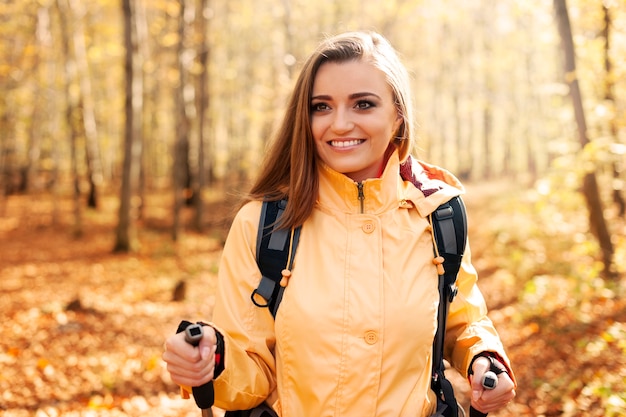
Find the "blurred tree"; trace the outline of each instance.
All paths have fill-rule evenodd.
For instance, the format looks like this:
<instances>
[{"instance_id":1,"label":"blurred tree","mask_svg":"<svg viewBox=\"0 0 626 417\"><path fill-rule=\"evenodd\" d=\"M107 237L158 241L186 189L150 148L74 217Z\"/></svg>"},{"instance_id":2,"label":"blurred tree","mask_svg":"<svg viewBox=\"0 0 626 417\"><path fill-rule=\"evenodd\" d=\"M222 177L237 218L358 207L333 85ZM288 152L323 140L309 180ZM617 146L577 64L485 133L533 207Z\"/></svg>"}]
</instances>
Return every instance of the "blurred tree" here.
<instances>
[{"instance_id":1,"label":"blurred tree","mask_svg":"<svg viewBox=\"0 0 626 417\"><path fill-rule=\"evenodd\" d=\"M54 77L54 73L45 54L52 49L52 39L50 23L50 4L39 6L37 13L36 37L37 53L35 58L36 78L36 82L33 86L33 92L35 96L45 95L50 83L46 80L52 80ZM26 160L24 184L24 191L32 189L38 173L40 155L41 157L42 136L38 129L45 121L47 100L33 100L30 118L30 126L28 134L28 154Z\"/></svg>"},{"instance_id":2,"label":"blurred tree","mask_svg":"<svg viewBox=\"0 0 626 417\"><path fill-rule=\"evenodd\" d=\"M208 82L208 68L210 53L210 46L207 39L208 23L210 17L211 11L208 6L208 0L198 0L196 22L198 38L197 53L197 65L199 73L197 77L197 101L196 101L198 125L197 130L197 154L195 174L192 179L192 185L191 187L194 198L195 213L194 226L197 231L202 231L204 220L204 204L203 193L205 186L207 176L212 177L210 166L208 171L205 166L206 114L207 116L209 105L209 95L207 90Z\"/></svg>"},{"instance_id":3,"label":"blurred tree","mask_svg":"<svg viewBox=\"0 0 626 417\"><path fill-rule=\"evenodd\" d=\"M65 119L69 134L70 159L73 195L73 234L79 236L83 234L82 215L82 211L80 199L81 194L80 179L77 144L80 133L76 122L79 103L79 98L73 85L73 81L76 77L76 69L75 60L71 52L68 22L69 6L66 0L57 0L56 4L59 17L61 37L61 42L65 63L64 81L65 85Z\"/></svg>"},{"instance_id":4,"label":"blurred tree","mask_svg":"<svg viewBox=\"0 0 626 417\"><path fill-rule=\"evenodd\" d=\"M189 163L190 137L195 92L188 69L192 62L196 52L188 46L187 31L194 17L195 11L194 5L184 0L179 0L177 43L177 68L179 86L176 90L175 113L176 134L174 143L173 182L173 191L174 197L173 214L172 237L174 241L178 240L181 228L181 218L183 206L192 199L190 184L192 180L192 174Z\"/></svg>"},{"instance_id":5,"label":"blurred tree","mask_svg":"<svg viewBox=\"0 0 626 417\"><path fill-rule=\"evenodd\" d=\"M570 93L573 105L580 147L584 149L590 142L588 136L582 96L576 71L575 50L566 0L554 0L555 10L565 58L564 62L565 74L565 79L570 88ZM589 223L591 231L598 241L602 252L602 259L604 266L604 274L608 277L612 276L613 245L604 215L602 202L598 187L595 171L584 166L583 181L583 192L589 214Z\"/></svg>"},{"instance_id":6,"label":"blurred tree","mask_svg":"<svg viewBox=\"0 0 626 417\"><path fill-rule=\"evenodd\" d=\"M83 24L86 13L81 0L68 0L69 8L64 9L68 12L74 26L72 30L74 60L76 67L76 75L78 79L80 119L82 123L85 145L85 152L87 171L87 178L89 185L88 200L88 206L94 208L98 206L98 188L102 183L103 179L97 128L92 91L92 86L88 60L84 26Z\"/></svg>"},{"instance_id":7,"label":"blurred tree","mask_svg":"<svg viewBox=\"0 0 626 417\"><path fill-rule=\"evenodd\" d=\"M125 106L124 155L117 230L114 251L119 252L127 252L134 249L137 245L134 221L137 207L133 205L133 197L136 193L138 184L142 149L142 121L143 99L142 63L139 47L140 40L138 36L137 23L138 18L137 7L137 0L122 0L122 5L124 24L125 66Z\"/></svg>"},{"instance_id":8,"label":"blurred tree","mask_svg":"<svg viewBox=\"0 0 626 417\"><path fill-rule=\"evenodd\" d=\"M134 83L141 83L141 96L133 100L133 110L136 120L133 124L134 136L139 143L134 143L133 149L137 151L131 153L134 155L133 164L133 170L131 170L131 179L136 179L132 172L137 172L136 186L133 189L133 194L137 196L135 205L131 207L135 214L135 219L144 219L144 213L146 194L146 171L147 167L145 154L146 154L147 109L146 108L150 98L146 78L147 78L145 68L149 65L147 62L150 56L148 20L147 14L146 5L144 0L134 0L134 19L134 30L131 34L136 33L137 50L132 64ZM135 95L140 93L135 89ZM137 105L140 101L141 105Z\"/></svg>"},{"instance_id":9,"label":"blurred tree","mask_svg":"<svg viewBox=\"0 0 626 417\"><path fill-rule=\"evenodd\" d=\"M604 20L602 35L605 41L604 46L604 65L605 73L604 100L611 109L611 113L615 114L616 102L614 93L615 87L615 77L611 57L612 20L610 8L608 7L606 2L602 2L602 9ZM626 214L626 204L623 194L623 181L621 177L623 169L623 165L616 155L612 168L613 174L612 193L613 201L618 209L618 214L623 218ZM613 144L618 141L618 135L617 118L613 116L609 122L609 131Z\"/></svg>"}]
</instances>

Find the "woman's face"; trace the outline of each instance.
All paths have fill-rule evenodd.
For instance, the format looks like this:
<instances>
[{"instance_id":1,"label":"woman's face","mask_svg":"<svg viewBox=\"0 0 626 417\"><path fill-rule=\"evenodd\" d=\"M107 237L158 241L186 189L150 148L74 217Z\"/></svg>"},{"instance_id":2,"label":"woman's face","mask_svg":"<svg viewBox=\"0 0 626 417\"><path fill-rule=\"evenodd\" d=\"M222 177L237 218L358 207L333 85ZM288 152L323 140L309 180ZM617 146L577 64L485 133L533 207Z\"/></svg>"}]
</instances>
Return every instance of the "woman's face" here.
<instances>
[{"instance_id":1,"label":"woman's face","mask_svg":"<svg viewBox=\"0 0 626 417\"><path fill-rule=\"evenodd\" d=\"M330 62L322 64L319 68L314 81L311 105L311 127L318 154L323 162L333 169L348 176L353 180L359 182L365 179L379 176L383 167L385 152L403 120L394 103L392 91L383 72L367 62L355 60L340 63Z\"/></svg>"}]
</instances>

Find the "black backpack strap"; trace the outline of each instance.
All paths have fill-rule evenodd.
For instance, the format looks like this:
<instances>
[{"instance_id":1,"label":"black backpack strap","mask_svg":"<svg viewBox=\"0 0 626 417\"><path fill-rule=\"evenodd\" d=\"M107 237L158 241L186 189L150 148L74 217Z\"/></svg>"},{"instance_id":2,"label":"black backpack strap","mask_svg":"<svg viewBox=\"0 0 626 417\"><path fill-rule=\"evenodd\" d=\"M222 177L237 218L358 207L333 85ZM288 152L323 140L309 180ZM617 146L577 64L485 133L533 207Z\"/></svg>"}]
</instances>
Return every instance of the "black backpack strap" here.
<instances>
[{"instance_id":1,"label":"black backpack strap","mask_svg":"<svg viewBox=\"0 0 626 417\"><path fill-rule=\"evenodd\" d=\"M446 294L446 299L452 302L457 293L456 284L456 280L461 264L466 245L468 232L467 227L466 209L461 197L457 196L438 207L432 215L433 225L433 230L437 247L437 254L444 258L443 266L444 270L444 279Z\"/></svg>"},{"instance_id":2,"label":"black backpack strap","mask_svg":"<svg viewBox=\"0 0 626 417\"><path fill-rule=\"evenodd\" d=\"M260 307L268 307L274 318L278 309L284 289L280 284L283 269L291 269L299 239L301 227L290 229L275 229L278 220L286 208L287 200L283 199L278 201L263 201L257 237L256 260L262 276L258 286L252 293L251 298L254 304Z\"/></svg>"},{"instance_id":3,"label":"black backpack strap","mask_svg":"<svg viewBox=\"0 0 626 417\"><path fill-rule=\"evenodd\" d=\"M438 314L438 326L433 345L432 388L448 407L443 415L456 417L458 413L458 407L451 383L446 379L444 374L445 368L443 355L446 325L449 305L457 294L456 279L461 263L467 240L467 221L464 203L460 197L455 197L449 201L439 206L431 216L435 246L435 254L444 258L443 265L443 274L439 275L439 288L440 300Z\"/></svg>"}]
</instances>

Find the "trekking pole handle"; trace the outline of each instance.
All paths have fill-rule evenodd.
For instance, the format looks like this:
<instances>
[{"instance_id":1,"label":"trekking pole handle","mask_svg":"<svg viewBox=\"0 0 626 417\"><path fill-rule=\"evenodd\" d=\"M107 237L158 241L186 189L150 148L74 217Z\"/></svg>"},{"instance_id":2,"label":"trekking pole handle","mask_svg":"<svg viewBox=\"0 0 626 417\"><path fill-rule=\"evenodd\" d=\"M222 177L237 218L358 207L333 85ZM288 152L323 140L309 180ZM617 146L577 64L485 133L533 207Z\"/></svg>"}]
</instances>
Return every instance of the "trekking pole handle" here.
<instances>
[{"instance_id":1,"label":"trekking pole handle","mask_svg":"<svg viewBox=\"0 0 626 417\"><path fill-rule=\"evenodd\" d=\"M211 408L214 402L214 391L213 382L210 381L198 387L192 387L194 399L197 405L202 411L202 416L212 416ZM203 326L200 324L191 324L185 328L185 341L193 346L198 346L203 336Z\"/></svg>"},{"instance_id":2,"label":"trekking pole handle","mask_svg":"<svg viewBox=\"0 0 626 417\"><path fill-rule=\"evenodd\" d=\"M483 376L482 382L482 386L488 390L492 390L496 388L498 380L496 372L491 371L487 371ZM470 407L470 417L486 417L488 413L483 413L479 411L472 407Z\"/></svg>"}]
</instances>

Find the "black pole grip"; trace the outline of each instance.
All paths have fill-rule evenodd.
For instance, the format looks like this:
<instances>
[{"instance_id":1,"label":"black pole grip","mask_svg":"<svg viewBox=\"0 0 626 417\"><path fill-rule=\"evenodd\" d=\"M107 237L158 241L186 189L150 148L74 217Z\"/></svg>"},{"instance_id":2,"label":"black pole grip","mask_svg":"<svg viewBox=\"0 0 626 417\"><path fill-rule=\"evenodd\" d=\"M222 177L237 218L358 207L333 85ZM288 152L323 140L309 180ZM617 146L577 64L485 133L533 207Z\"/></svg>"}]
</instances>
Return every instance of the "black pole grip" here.
<instances>
[{"instance_id":1,"label":"black pole grip","mask_svg":"<svg viewBox=\"0 0 626 417\"><path fill-rule=\"evenodd\" d=\"M210 409L214 403L214 391L213 382L210 381L198 387L192 387L193 396L197 406L201 409ZM198 346L203 335L202 324L196 324L186 321L182 321L178 327L177 333L185 331L185 338L186 342L194 346Z\"/></svg>"},{"instance_id":2,"label":"black pole grip","mask_svg":"<svg viewBox=\"0 0 626 417\"><path fill-rule=\"evenodd\" d=\"M482 412L477 410L473 407L470 406L470 411L469 416L472 417L486 417L487 415L487 413L482 413Z\"/></svg>"}]
</instances>

